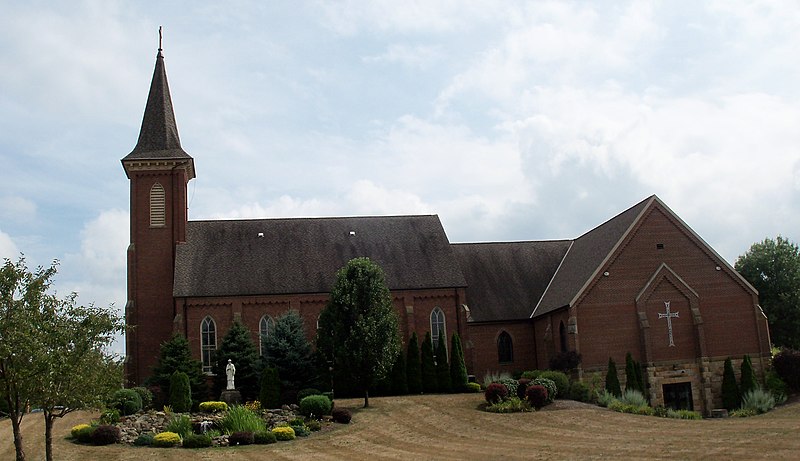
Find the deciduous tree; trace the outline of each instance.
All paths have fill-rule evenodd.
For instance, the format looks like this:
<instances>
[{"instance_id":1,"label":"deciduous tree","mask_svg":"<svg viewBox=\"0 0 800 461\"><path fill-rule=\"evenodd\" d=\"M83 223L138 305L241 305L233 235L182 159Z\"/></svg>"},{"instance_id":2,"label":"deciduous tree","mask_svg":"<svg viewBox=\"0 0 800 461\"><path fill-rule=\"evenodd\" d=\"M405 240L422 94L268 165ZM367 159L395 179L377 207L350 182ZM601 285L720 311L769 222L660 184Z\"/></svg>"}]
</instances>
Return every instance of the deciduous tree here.
<instances>
[{"instance_id":1,"label":"deciduous tree","mask_svg":"<svg viewBox=\"0 0 800 461\"><path fill-rule=\"evenodd\" d=\"M349 262L337 273L328 304L320 315L317 346L334 364L337 369L348 371L363 393L364 397L364 407L369 407L369 388L390 371L400 347L397 319L383 273L380 267L368 258L355 258Z\"/></svg>"}]
</instances>

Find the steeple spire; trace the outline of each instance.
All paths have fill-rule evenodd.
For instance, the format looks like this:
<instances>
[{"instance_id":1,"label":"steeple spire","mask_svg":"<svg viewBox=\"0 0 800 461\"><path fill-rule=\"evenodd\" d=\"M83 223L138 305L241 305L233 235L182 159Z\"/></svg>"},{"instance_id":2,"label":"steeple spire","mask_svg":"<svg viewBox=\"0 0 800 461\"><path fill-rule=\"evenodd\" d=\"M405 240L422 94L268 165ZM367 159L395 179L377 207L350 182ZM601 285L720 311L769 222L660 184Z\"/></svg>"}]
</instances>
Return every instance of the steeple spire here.
<instances>
[{"instance_id":1,"label":"steeple spire","mask_svg":"<svg viewBox=\"0 0 800 461\"><path fill-rule=\"evenodd\" d=\"M154 71L138 140L132 152L122 159L123 164L129 161L144 160L188 160L189 179L194 177L193 158L182 149L175 119L162 51L162 41L161 28L159 28L159 47Z\"/></svg>"}]
</instances>

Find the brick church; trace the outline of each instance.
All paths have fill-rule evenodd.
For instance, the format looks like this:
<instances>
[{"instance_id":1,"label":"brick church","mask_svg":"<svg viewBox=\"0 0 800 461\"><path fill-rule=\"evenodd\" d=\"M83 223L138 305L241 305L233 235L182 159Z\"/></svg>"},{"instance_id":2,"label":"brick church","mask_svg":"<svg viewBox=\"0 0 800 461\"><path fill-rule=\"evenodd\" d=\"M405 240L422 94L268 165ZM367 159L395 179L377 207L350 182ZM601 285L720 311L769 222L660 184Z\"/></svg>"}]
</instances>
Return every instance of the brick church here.
<instances>
[{"instance_id":1,"label":"brick church","mask_svg":"<svg viewBox=\"0 0 800 461\"><path fill-rule=\"evenodd\" d=\"M480 378L488 371L518 371L547 368L550 358L562 351L578 351L583 359L577 374L605 373L609 356L617 362L623 384L626 352L643 364L651 404L706 411L721 405L722 362L730 356L736 364L748 353L760 377L771 355L767 321L758 304L757 292L718 254L655 195L647 198L577 238L565 240L451 244L437 215L188 221L187 184L196 174L194 160L180 145L162 53L159 49L138 141L121 163L130 181L130 234L126 322L130 327L126 337L126 373L129 384L140 384L150 375L162 344L176 331L188 337L192 352L208 372L212 371L214 352L233 322L238 321L248 327L257 346L277 317L293 308L302 314L310 341L314 338L316 321L325 304L337 270L353 257L366 256L380 264L386 274L404 342L416 331L418 337L461 334L468 371Z\"/></svg>"}]
</instances>

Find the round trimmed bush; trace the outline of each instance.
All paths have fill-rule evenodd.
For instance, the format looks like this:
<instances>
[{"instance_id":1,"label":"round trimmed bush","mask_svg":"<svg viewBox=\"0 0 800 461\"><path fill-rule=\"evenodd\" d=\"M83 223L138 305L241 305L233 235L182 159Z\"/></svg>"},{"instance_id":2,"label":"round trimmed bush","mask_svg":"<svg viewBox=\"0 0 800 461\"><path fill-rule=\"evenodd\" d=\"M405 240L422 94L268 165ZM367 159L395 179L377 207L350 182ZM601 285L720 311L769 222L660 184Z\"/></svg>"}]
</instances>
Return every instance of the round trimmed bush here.
<instances>
[{"instance_id":1,"label":"round trimmed bush","mask_svg":"<svg viewBox=\"0 0 800 461\"><path fill-rule=\"evenodd\" d=\"M552 397L565 398L569 395L570 384L569 379L565 373L559 371L547 370L540 374L539 378L543 378L552 380L555 384L557 389L557 394Z\"/></svg>"},{"instance_id":2,"label":"round trimmed bush","mask_svg":"<svg viewBox=\"0 0 800 461\"><path fill-rule=\"evenodd\" d=\"M295 431L295 435L299 437L306 437L311 434L307 427L303 424L300 425L291 425L290 427Z\"/></svg>"},{"instance_id":3,"label":"round trimmed bush","mask_svg":"<svg viewBox=\"0 0 800 461\"><path fill-rule=\"evenodd\" d=\"M134 441L134 446L152 446L154 439L154 434L151 432L144 432L139 435Z\"/></svg>"},{"instance_id":4,"label":"round trimmed bush","mask_svg":"<svg viewBox=\"0 0 800 461\"><path fill-rule=\"evenodd\" d=\"M547 393L548 403L552 403L554 401L558 391L555 382L550 379L546 378L535 378L531 384L536 385L541 385L547 389Z\"/></svg>"},{"instance_id":5,"label":"round trimmed bush","mask_svg":"<svg viewBox=\"0 0 800 461\"><path fill-rule=\"evenodd\" d=\"M132 389L121 389L116 391L109 406L118 410L121 415L125 416L133 414L141 410L142 408L142 400L138 393Z\"/></svg>"},{"instance_id":6,"label":"round trimmed bush","mask_svg":"<svg viewBox=\"0 0 800 461\"><path fill-rule=\"evenodd\" d=\"M504 400L508 397L509 392L507 387L500 383L490 383L485 392L485 399L488 403L493 404L498 403Z\"/></svg>"},{"instance_id":7,"label":"round trimmed bush","mask_svg":"<svg viewBox=\"0 0 800 461\"><path fill-rule=\"evenodd\" d=\"M331 413L332 419L335 423L348 424L351 420L352 416L349 410L342 408L334 408Z\"/></svg>"},{"instance_id":8,"label":"round trimmed bush","mask_svg":"<svg viewBox=\"0 0 800 461\"><path fill-rule=\"evenodd\" d=\"M321 395L311 395L302 399L299 406L301 414L307 417L319 417L330 414L332 405L330 400L328 397Z\"/></svg>"},{"instance_id":9,"label":"round trimmed bush","mask_svg":"<svg viewBox=\"0 0 800 461\"><path fill-rule=\"evenodd\" d=\"M142 409L148 409L152 408L153 400L154 397L152 392L148 388L139 386L131 388L131 390L135 391L140 397L142 404Z\"/></svg>"},{"instance_id":10,"label":"round trimmed bush","mask_svg":"<svg viewBox=\"0 0 800 461\"><path fill-rule=\"evenodd\" d=\"M114 444L120 442L121 436L120 428L112 425L101 425L96 427L91 436L91 443L98 446Z\"/></svg>"},{"instance_id":11,"label":"round trimmed bush","mask_svg":"<svg viewBox=\"0 0 800 461\"><path fill-rule=\"evenodd\" d=\"M294 440L296 437L294 429L288 426L280 426L272 429L272 432L275 436L277 441L285 441Z\"/></svg>"},{"instance_id":12,"label":"round trimmed bush","mask_svg":"<svg viewBox=\"0 0 800 461\"><path fill-rule=\"evenodd\" d=\"M184 436L182 444L183 448L204 448L212 446L212 440L210 436L205 434L197 434L191 433Z\"/></svg>"},{"instance_id":13,"label":"round trimmed bush","mask_svg":"<svg viewBox=\"0 0 800 461\"><path fill-rule=\"evenodd\" d=\"M526 391L526 398L530 405L537 409L541 408L548 404L548 392L546 388L541 385L535 384L528 387Z\"/></svg>"},{"instance_id":14,"label":"round trimmed bush","mask_svg":"<svg viewBox=\"0 0 800 461\"><path fill-rule=\"evenodd\" d=\"M167 448L173 447L180 443L181 441L179 434L172 432L167 431L156 434L153 439L152 446L156 447Z\"/></svg>"},{"instance_id":15,"label":"round trimmed bush","mask_svg":"<svg viewBox=\"0 0 800 461\"><path fill-rule=\"evenodd\" d=\"M229 408L227 403L222 401L207 401L199 403L199 411L209 413L214 413L218 412L227 411Z\"/></svg>"},{"instance_id":16,"label":"round trimmed bush","mask_svg":"<svg viewBox=\"0 0 800 461\"><path fill-rule=\"evenodd\" d=\"M297 402L301 401L306 397L313 395L320 395L323 393L317 389L311 388L307 388L300 390L297 394Z\"/></svg>"},{"instance_id":17,"label":"round trimmed bush","mask_svg":"<svg viewBox=\"0 0 800 461\"><path fill-rule=\"evenodd\" d=\"M87 424L79 424L71 428L71 434L72 438L82 443L89 443L91 440L91 436L95 429L96 428Z\"/></svg>"},{"instance_id":18,"label":"round trimmed bush","mask_svg":"<svg viewBox=\"0 0 800 461\"><path fill-rule=\"evenodd\" d=\"M258 431L253 434L254 444L269 444L276 443L277 439L275 434L271 431Z\"/></svg>"},{"instance_id":19,"label":"round trimmed bush","mask_svg":"<svg viewBox=\"0 0 800 461\"><path fill-rule=\"evenodd\" d=\"M508 391L508 396L513 396L517 394L518 382L516 379L510 378L501 378L498 382L506 387Z\"/></svg>"},{"instance_id":20,"label":"round trimmed bush","mask_svg":"<svg viewBox=\"0 0 800 461\"><path fill-rule=\"evenodd\" d=\"M233 432L228 438L229 444L230 446L241 445L249 445L254 443L254 432L247 431Z\"/></svg>"},{"instance_id":21,"label":"round trimmed bush","mask_svg":"<svg viewBox=\"0 0 800 461\"><path fill-rule=\"evenodd\" d=\"M470 382L466 384L465 388L466 392L477 393L481 392L481 387L479 383L474 382Z\"/></svg>"},{"instance_id":22,"label":"round trimmed bush","mask_svg":"<svg viewBox=\"0 0 800 461\"><path fill-rule=\"evenodd\" d=\"M569 397L570 399L582 402L590 402L590 392L588 386L578 381L576 381L570 384Z\"/></svg>"}]
</instances>

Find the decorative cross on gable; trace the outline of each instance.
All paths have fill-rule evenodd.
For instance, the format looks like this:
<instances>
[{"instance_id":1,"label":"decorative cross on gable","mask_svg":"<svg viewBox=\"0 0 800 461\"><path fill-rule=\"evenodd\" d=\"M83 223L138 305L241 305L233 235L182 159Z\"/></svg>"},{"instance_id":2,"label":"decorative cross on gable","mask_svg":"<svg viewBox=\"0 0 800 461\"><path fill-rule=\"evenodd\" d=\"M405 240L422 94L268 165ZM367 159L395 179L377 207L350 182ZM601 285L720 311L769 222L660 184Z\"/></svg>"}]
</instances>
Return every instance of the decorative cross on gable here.
<instances>
[{"instance_id":1,"label":"decorative cross on gable","mask_svg":"<svg viewBox=\"0 0 800 461\"><path fill-rule=\"evenodd\" d=\"M669 340L669 347L675 347L674 340L673 342L672 318L679 318L679 312L670 312L670 300L665 302L666 313L659 313L659 319L665 318L667 319Z\"/></svg>"}]
</instances>

